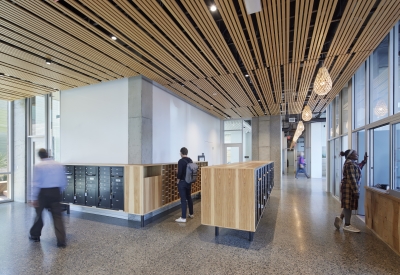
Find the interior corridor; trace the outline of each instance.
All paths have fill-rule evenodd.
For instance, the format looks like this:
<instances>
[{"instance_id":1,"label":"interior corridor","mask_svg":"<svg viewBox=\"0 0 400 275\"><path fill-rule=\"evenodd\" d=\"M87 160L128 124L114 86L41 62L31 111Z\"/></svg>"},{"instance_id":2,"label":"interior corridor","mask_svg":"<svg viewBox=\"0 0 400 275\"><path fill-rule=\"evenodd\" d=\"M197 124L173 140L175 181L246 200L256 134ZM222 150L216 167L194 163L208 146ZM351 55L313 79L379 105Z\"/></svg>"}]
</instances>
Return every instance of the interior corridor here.
<instances>
[{"instance_id":1,"label":"interior corridor","mask_svg":"<svg viewBox=\"0 0 400 275\"><path fill-rule=\"evenodd\" d=\"M293 175L283 177L282 190L274 189L266 210L252 242L248 242L248 233L220 228L220 236L214 237L214 228L200 225L200 200L195 202L195 218L184 224L178 224L173 221L181 214L179 209L142 228L135 222L71 211L70 215L64 214L67 231L67 247L63 249L56 248L56 242L48 211L44 212L45 224L40 243L34 243L28 240L29 229L34 219L34 210L26 204L16 202L0 204L0 233L1 237L0 256L1 261L0 274L248 274L398 274L400 267L400 257L366 228L363 222L356 217L352 217L352 224L362 230L360 234L338 231L333 225L334 218L341 210L338 201L324 191L325 180L300 178L295 181Z\"/></svg>"}]
</instances>

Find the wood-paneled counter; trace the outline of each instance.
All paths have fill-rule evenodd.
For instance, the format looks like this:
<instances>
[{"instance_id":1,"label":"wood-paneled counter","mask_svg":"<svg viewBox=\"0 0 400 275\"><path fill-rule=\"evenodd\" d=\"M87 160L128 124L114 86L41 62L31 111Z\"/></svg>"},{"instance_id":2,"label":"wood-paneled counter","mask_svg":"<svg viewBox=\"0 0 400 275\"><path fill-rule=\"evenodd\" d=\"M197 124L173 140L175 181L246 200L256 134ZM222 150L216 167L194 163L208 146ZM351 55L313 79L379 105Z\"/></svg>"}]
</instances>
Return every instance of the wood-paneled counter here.
<instances>
[{"instance_id":1,"label":"wood-paneled counter","mask_svg":"<svg viewBox=\"0 0 400 275\"><path fill-rule=\"evenodd\" d=\"M133 165L126 165L125 172L125 211L134 214L143 215L158 209L164 206L177 201L180 199L177 187L177 179L176 175L177 167L177 163L169 163L165 164ZM207 166L209 162L195 162L199 167L199 173L196 182L192 184L192 194L200 193L201 189L201 167Z\"/></svg>"},{"instance_id":2,"label":"wood-paneled counter","mask_svg":"<svg viewBox=\"0 0 400 275\"><path fill-rule=\"evenodd\" d=\"M387 191L371 187L366 187L366 193L365 207L366 211L365 220L367 226L396 252L400 255L400 198L390 195Z\"/></svg>"},{"instance_id":3,"label":"wood-paneled counter","mask_svg":"<svg viewBox=\"0 0 400 275\"><path fill-rule=\"evenodd\" d=\"M273 167L274 163L270 161L253 161L249 162L205 167L201 168L202 199L201 204L201 222L203 225L216 226L216 236L220 227L248 231L251 240L261 218L273 186Z\"/></svg>"},{"instance_id":4,"label":"wood-paneled counter","mask_svg":"<svg viewBox=\"0 0 400 275\"><path fill-rule=\"evenodd\" d=\"M93 169L98 168L99 179L101 174L100 169L115 167L121 167L122 172L121 179L123 179L123 196L124 200L123 210L128 213L142 216L142 223L144 219L144 215L176 202L180 199L177 188L177 179L176 177L177 163L152 164L142 165L110 164L64 164L67 169L73 170L77 167L88 169ZM201 189L201 167L207 166L209 162L196 162L199 167L199 174L196 182L192 184L192 194L200 193ZM69 187L75 192L74 187ZM80 203L80 205L85 205L85 203ZM91 181L91 185L95 184ZM96 205L89 205L92 207ZM98 183L100 184L100 179Z\"/></svg>"}]
</instances>

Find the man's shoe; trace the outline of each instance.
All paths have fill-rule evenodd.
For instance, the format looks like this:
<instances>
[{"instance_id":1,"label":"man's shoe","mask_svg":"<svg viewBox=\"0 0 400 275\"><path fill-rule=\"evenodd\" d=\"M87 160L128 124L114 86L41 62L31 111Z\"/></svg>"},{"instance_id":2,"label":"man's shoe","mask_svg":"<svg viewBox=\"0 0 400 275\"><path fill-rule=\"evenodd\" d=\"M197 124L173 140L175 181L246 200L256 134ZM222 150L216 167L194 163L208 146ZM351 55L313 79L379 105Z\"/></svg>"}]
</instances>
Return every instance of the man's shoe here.
<instances>
[{"instance_id":1,"label":"man's shoe","mask_svg":"<svg viewBox=\"0 0 400 275\"><path fill-rule=\"evenodd\" d=\"M175 221L179 223L186 223L186 219L184 219L180 217L181 218L176 219Z\"/></svg>"},{"instance_id":2,"label":"man's shoe","mask_svg":"<svg viewBox=\"0 0 400 275\"><path fill-rule=\"evenodd\" d=\"M57 243L57 247L60 248L65 248L66 246L66 244L64 243Z\"/></svg>"},{"instance_id":3,"label":"man's shoe","mask_svg":"<svg viewBox=\"0 0 400 275\"><path fill-rule=\"evenodd\" d=\"M360 230L356 228L351 225L346 226L346 224L343 228L343 230L344 230L355 233L359 233L360 231Z\"/></svg>"},{"instance_id":4,"label":"man's shoe","mask_svg":"<svg viewBox=\"0 0 400 275\"><path fill-rule=\"evenodd\" d=\"M335 227L339 230L343 222L343 220L339 217L341 216L337 216L335 219L334 224Z\"/></svg>"},{"instance_id":5,"label":"man's shoe","mask_svg":"<svg viewBox=\"0 0 400 275\"><path fill-rule=\"evenodd\" d=\"M192 220L194 217L194 215L190 215L189 213L189 216Z\"/></svg>"},{"instance_id":6,"label":"man's shoe","mask_svg":"<svg viewBox=\"0 0 400 275\"><path fill-rule=\"evenodd\" d=\"M35 242L40 242L40 237L30 236L29 235L29 240L31 240Z\"/></svg>"}]
</instances>

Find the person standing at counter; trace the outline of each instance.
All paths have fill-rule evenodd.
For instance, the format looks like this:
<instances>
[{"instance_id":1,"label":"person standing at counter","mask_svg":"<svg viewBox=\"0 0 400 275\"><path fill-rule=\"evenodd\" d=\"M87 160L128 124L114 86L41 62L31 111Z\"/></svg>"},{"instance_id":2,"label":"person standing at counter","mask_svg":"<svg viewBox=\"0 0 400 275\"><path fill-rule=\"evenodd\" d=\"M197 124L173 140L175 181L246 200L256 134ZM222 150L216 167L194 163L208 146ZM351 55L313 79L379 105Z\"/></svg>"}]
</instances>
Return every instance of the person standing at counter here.
<instances>
[{"instance_id":1,"label":"person standing at counter","mask_svg":"<svg viewBox=\"0 0 400 275\"><path fill-rule=\"evenodd\" d=\"M32 187L32 206L35 207L36 213L36 217L33 225L30 230L30 234L29 239L35 242L40 242L41 233L43 226L42 213L45 208L50 208L53 219L55 233L57 240L57 246L63 249L66 245L66 234L61 212L62 212L61 204L60 203L62 190L66 187L67 183L64 167L59 163L49 158L46 150L42 148L38 152L41 162L34 167Z\"/></svg>"},{"instance_id":2,"label":"person standing at counter","mask_svg":"<svg viewBox=\"0 0 400 275\"><path fill-rule=\"evenodd\" d=\"M357 210L360 191L361 170L366 163L368 157L366 152L364 156L364 160L360 163L358 163L358 155L357 151L349 149L344 152L340 152L340 156L345 156L346 159L343 168L343 176L340 187L341 205L343 209L341 215L335 218L334 225L339 230L343 222L343 218L345 218L345 225L342 229L350 232L359 233L360 230L352 226L350 222L352 210Z\"/></svg>"},{"instance_id":3,"label":"person standing at counter","mask_svg":"<svg viewBox=\"0 0 400 275\"><path fill-rule=\"evenodd\" d=\"M181 217L175 220L176 222L185 223L186 221L187 207L189 207L189 217L194 219L193 208L193 203L191 195L191 184L189 184L185 181L187 164L193 162L187 155L189 150L183 146L180 150L180 154L181 158L178 162L177 181L177 186L181 201L181 207L182 213Z\"/></svg>"}]
</instances>

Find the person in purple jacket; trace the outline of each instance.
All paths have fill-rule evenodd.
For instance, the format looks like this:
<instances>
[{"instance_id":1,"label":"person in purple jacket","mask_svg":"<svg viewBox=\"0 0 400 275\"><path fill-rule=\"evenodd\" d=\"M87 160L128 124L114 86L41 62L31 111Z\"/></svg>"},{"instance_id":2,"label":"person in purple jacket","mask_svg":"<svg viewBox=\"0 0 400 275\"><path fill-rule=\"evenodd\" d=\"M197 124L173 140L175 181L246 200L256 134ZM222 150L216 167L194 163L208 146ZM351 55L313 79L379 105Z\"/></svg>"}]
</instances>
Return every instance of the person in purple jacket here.
<instances>
[{"instance_id":1,"label":"person in purple jacket","mask_svg":"<svg viewBox=\"0 0 400 275\"><path fill-rule=\"evenodd\" d=\"M30 230L30 234L29 239L35 242L40 242L41 233L43 226L42 213L45 208L49 208L53 218L55 233L57 240L57 246L61 248L66 247L66 233L61 213L62 209L60 204L61 198L61 193L65 188L67 184L64 168L61 164L48 157L48 152L44 149L40 149L38 154L42 161L34 167L33 176L31 205L36 209L36 217L33 225Z\"/></svg>"}]
</instances>

